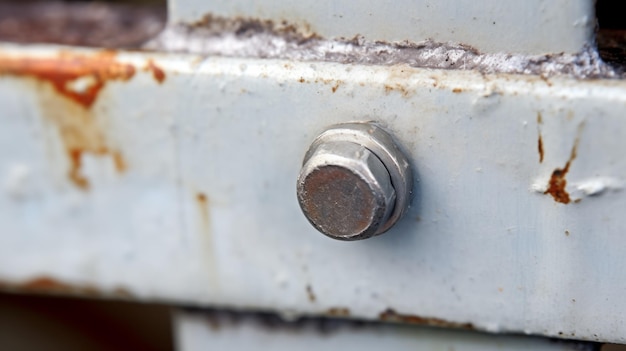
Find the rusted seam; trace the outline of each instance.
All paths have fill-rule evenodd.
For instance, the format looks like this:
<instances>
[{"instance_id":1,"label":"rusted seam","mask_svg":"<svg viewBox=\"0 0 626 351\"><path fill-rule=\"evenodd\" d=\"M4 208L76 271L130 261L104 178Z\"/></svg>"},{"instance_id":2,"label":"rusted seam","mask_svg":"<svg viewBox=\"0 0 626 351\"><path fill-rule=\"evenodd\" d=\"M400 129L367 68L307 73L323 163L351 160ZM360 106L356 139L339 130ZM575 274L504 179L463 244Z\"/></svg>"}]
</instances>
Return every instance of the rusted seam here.
<instances>
[{"instance_id":1,"label":"rusted seam","mask_svg":"<svg viewBox=\"0 0 626 351\"><path fill-rule=\"evenodd\" d=\"M327 39L314 33L307 27L300 27L286 22L276 23L271 21L251 18L231 18L209 15L197 23L171 25L155 39L145 45L146 49L175 52L232 57L281 59L300 61L314 61L387 66L401 64L422 68L476 70L486 74L498 73L539 75L545 77L564 75L580 78L620 78L624 73L607 65L602 61L596 49L590 46L585 47L580 53L574 54L526 55L502 53L485 54L467 45L451 43L441 43L430 40L418 43L405 41L392 43L367 40L360 35L350 39L343 38Z\"/></svg>"}]
</instances>

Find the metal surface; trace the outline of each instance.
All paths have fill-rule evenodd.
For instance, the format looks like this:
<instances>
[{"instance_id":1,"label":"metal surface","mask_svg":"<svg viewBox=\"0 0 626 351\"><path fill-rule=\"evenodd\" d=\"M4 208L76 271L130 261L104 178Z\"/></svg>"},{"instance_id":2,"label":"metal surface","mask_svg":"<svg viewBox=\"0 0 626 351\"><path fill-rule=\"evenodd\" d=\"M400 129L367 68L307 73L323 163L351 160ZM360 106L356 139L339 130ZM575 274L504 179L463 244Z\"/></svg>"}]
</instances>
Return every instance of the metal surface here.
<instances>
[{"instance_id":1,"label":"metal surface","mask_svg":"<svg viewBox=\"0 0 626 351\"><path fill-rule=\"evenodd\" d=\"M379 127L370 123L350 123L331 127L315 139L304 158L303 167L298 178L297 186L298 198L302 210L312 224L321 232L333 238L343 240L355 240L368 238L382 233L388 230L399 220L406 210L410 201L411 188L413 180L407 159L395 144L391 136Z\"/></svg>"},{"instance_id":2,"label":"metal surface","mask_svg":"<svg viewBox=\"0 0 626 351\"><path fill-rule=\"evenodd\" d=\"M324 314L339 310L358 318L547 335L564 338L625 342L626 273L623 269L626 198L622 189L626 175L625 142L626 82L617 80L589 80L422 69L405 66L374 66L126 52L69 50L55 47L25 47L3 45L0 50L0 180L0 277L4 290L110 296L191 304L259 308L293 314ZM405 148L415 174L413 206L387 235L348 244L324 238L303 217L293 192L305 149L329 125L353 121L357 115L362 122L376 120Z\"/></svg>"},{"instance_id":3,"label":"metal surface","mask_svg":"<svg viewBox=\"0 0 626 351\"><path fill-rule=\"evenodd\" d=\"M323 318L310 318L289 322L285 321L274 315L263 313L236 313L220 311L190 311L178 310L174 316L174 326L177 337L177 351L191 351L212 349L221 350L304 350L349 350L354 349L365 350L423 351L442 350L469 351L528 351L590 351L598 349L598 345L576 342L563 342L542 338L524 336L494 335L463 331L440 330L422 327L413 327Z\"/></svg>"},{"instance_id":4,"label":"metal surface","mask_svg":"<svg viewBox=\"0 0 626 351\"><path fill-rule=\"evenodd\" d=\"M593 0L529 0L525 1L505 0L486 0L478 1L438 0L367 1L367 5L349 0L323 0L313 1L265 0L252 3L248 0L172 0L170 4L170 23L194 23L210 17L259 19L272 21L279 30L298 28L298 32L308 37L317 35L327 38L352 38L360 36L373 41L405 42L414 43L429 40L460 43L474 47L479 51L491 53L498 52L535 54L556 53L575 53L592 43L595 21Z\"/></svg>"}]
</instances>

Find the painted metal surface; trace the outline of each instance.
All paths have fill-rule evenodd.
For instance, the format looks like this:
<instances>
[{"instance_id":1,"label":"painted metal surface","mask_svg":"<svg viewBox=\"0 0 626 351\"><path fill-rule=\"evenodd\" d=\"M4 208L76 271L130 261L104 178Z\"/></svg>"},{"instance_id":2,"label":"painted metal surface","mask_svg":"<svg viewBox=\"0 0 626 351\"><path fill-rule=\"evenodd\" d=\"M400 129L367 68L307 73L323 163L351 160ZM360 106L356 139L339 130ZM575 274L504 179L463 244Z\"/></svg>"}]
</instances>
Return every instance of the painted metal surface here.
<instances>
[{"instance_id":1,"label":"painted metal surface","mask_svg":"<svg viewBox=\"0 0 626 351\"><path fill-rule=\"evenodd\" d=\"M572 342L561 342L544 338L501 335L492 335L462 331L441 330L423 327L415 327L346 321L333 319L308 319L291 322L285 322L274 316L265 314L226 313L218 311L195 312L177 311L174 316L174 326L177 337L177 349L181 351L191 351L211 349L224 350L319 350L323 349L364 350L417 350L496 351L534 350L541 351L589 351L598 349L596 345Z\"/></svg>"},{"instance_id":2,"label":"painted metal surface","mask_svg":"<svg viewBox=\"0 0 626 351\"><path fill-rule=\"evenodd\" d=\"M0 177L3 187L0 196L0 278L4 289L112 296L193 304L265 309L287 314L337 314L359 318L485 330L495 332L510 331L577 339L625 342L626 276L623 264L626 198L621 190L626 174L625 144L626 83L618 80L582 80L411 68L407 66L374 66L103 51L88 51L3 45L0 51ZM415 171L415 198L408 213L388 234L360 242L340 242L320 236L300 213L294 188L304 154L315 136L334 123L374 120L386 127L406 149Z\"/></svg>"},{"instance_id":3,"label":"painted metal surface","mask_svg":"<svg viewBox=\"0 0 626 351\"><path fill-rule=\"evenodd\" d=\"M212 1L194 0L174 0L169 3L170 24L199 22L207 15L231 18L237 17L270 20L283 27L297 26L303 34L313 34L328 38L350 38L361 36L371 41L408 42L414 43L430 40L466 44L484 52L492 53L497 52L535 54L558 53L562 52L573 53L581 51L585 46L592 43L595 26L594 0L542 0L522 1L506 0L460 1L456 0L434 1L427 0L369 1L365 4L347 0L297 1L281 0L277 1L221 0Z\"/></svg>"}]
</instances>

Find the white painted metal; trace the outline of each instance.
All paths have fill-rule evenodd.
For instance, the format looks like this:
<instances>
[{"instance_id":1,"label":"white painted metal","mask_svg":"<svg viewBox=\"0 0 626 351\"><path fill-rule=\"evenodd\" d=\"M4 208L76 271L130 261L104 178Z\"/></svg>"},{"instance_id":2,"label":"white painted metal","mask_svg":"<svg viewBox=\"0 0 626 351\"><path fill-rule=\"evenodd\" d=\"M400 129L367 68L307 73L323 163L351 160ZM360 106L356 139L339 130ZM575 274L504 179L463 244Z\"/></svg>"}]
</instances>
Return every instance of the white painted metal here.
<instances>
[{"instance_id":1,"label":"white painted metal","mask_svg":"<svg viewBox=\"0 0 626 351\"><path fill-rule=\"evenodd\" d=\"M348 322L310 320L293 325L282 323L264 324L263 317L219 315L213 312L208 316L195 312L178 311L174 316L177 351L224 350L242 351L249 350L273 350L277 351L304 350L388 350L400 351L407 350L418 351L445 350L468 351L525 351L529 350L540 351L581 351L594 349L592 345L568 342L557 342L543 338L485 334L394 325L361 325Z\"/></svg>"},{"instance_id":2,"label":"white painted metal","mask_svg":"<svg viewBox=\"0 0 626 351\"><path fill-rule=\"evenodd\" d=\"M252 1L247 0L172 0L169 5L170 23L198 21L208 14L227 17L237 17L267 19L275 21L279 26L284 21L297 26L305 33L314 33L329 38L351 38L359 34L369 40L420 42L429 39L439 42L450 42L466 44L488 53L501 52L533 54L558 53L562 52L573 53L581 51L585 45L591 44L595 27L594 0L529 0L525 1L507 0L483 0L479 1L457 0L404 0L400 1L378 0L365 3L346 0L295 1L281 0Z\"/></svg>"},{"instance_id":3,"label":"white painted metal","mask_svg":"<svg viewBox=\"0 0 626 351\"><path fill-rule=\"evenodd\" d=\"M28 77L0 76L0 175L4 189L0 195L0 279L16 285L44 275L73 286L94 286L107 293L121 286L139 299L266 309L295 314L322 314L333 308L347 308L351 316L376 319L390 307L398 313L472 324L480 330L525 332L566 338L626 342L624 246L626 197L620 190L626 176L625 140L626 82L614 80L579 81L563 78L542 79L536 76L484 75L470 71L442 71L395 66L387 67L208 57L121 53L117 59L135 65L139 71L129 82L108 82L89 113L53 91L49 83ZM386 235L359 242L338 242L318 234L300 212L294 189L303 156L313 138L331 124L357 120L375 120L385 125L404 146L414 166L416 197L408 214ZM115 171L113 157L84 153L81 172L91 183L89 190L82 190L68 179L69 160L59 135L60 122L78 113L94 120L111 149L119 150L128 167L124 172ZM543 192L553 171L565 166L578 139L577 155L567 174L567 190L578 203L562 204ZM56 56L57 48L25 48L2 46L1 55ZM167 76L161 85L143 69L151 58ZM542 136L545 159L539 163L538 136Z\"/></svg>"}]
</instances>

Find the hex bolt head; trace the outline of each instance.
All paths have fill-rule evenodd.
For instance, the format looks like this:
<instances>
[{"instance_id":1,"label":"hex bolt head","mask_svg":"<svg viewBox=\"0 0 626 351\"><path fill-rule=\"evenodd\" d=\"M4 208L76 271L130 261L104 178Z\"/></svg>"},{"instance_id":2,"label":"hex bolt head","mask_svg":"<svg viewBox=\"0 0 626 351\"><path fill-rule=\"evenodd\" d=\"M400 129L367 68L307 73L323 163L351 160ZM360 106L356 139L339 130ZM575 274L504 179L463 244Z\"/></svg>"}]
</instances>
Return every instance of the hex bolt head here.
<instances>
[{"instance_id":1,"label":"hex bolt head","mask_svg":"<svg viewBox=\"0 0 626 351\"><path fill-rule=\"evenodd\" d=\"M331 127L316 139L306 154L297 184L297 193L300 207L311 224L320 232L332 238L340 240L356 240L368 238L385 232L400 218L408 205L411 178L408 163L389 135L380 128L372 124L352 123ZM399 189L403 194L397 194Z\"/></svg>"}]
</instances>

